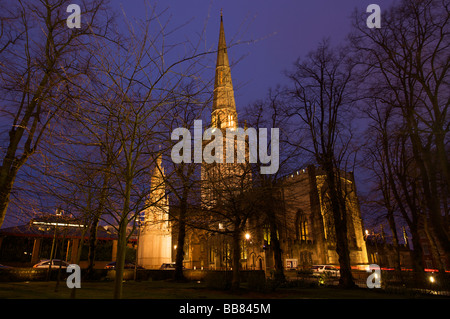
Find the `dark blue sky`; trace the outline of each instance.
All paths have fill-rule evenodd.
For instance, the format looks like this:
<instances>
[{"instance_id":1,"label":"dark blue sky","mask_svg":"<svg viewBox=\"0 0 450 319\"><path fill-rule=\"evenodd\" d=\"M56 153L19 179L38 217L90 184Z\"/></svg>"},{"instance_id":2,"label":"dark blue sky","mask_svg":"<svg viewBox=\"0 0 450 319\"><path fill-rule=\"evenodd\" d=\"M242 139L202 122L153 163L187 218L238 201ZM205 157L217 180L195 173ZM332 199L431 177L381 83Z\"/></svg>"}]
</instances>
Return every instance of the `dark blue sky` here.
<instances>
[{"instance_id":1,"label":"dark blue sky","mask_svg":"<svg viewBox=\"0 0 450 319\"><path fill-rule=\"evenodd\" d=\"M302 57L315 48L323 38L329 37L333 45L344 41L351 28L350 16L355 8L364 12L369 4L374 3L380 5L382 12L398 0L319 0L313 1L289 0L165 0L158 2L142 0L111 0L112 7L120 13L121 7L131 21L133 18L144 19L146 10L146 2L152 6L156 5L159 11L167 8L164 14L165 18L170 17L170 25L173 27L189 23L172 35L171 41L198 40L200 34L205 30L202 45L204 50L214 51L217 47L219 32L220 12L222 8L227 43L238 44L230 48L228 52L232 68L232 76L235 92L235 98L238 112L242 111L248 104L265 97L269 88L286 83L283 71L291 68L292 64L298 57ZM210 81L214 76L216 55L208 56L210 68ZM10 213L6 217L4 227L15 218ZM362 189L361 183L357 188Z\"/></svg>"},{"instance_id":2,"label":"dark blue sky","mask_svg":"<svg viewBox=\"0 0 450 319\"><path fill-rule=\"evenodd\" d=\"M155 4L160 9L168 8L165 14L171 16L171 24L175 26L189 21L189 23L177 32L175 37L179 37L180 41L189 38L196 41L204 28L205 33L202 45L204 50L216 50L219 36L220 12L223 8L224 26L227 44L232 46L228 51L231 66L237 111L242 112L247 105L259 99L265 98L269 88L274 88L278 84L287 84L283 72L290 69L297 58L301 58L316 48L320 41L328 37L334 46L344 41L351 30L352 22L350 18L355 9L365 13L368 4L378 4L381 9L381 19L384 11L400 0L318 0L312 1L298 0L165 0ZM128 17L144 17L146 0L127 1L123 0L110 0L119 8L121 3L125 3L124 10ZM359 194L367 192L367 182L361 171L354 171ZM216 54L208 56L210 68L209 76L213 79L215 72ZM155 5L154 1L149 4Z\"/></svg>"},{"instance_id":3,"label":"dark blue sky","mask_svg":"<svg viewBox=\"0 0 450 319\"><path fill-rule=\"evenodd\" d=\"M382 11L397 1L391 0L318 0L314 1L288 0L166 0L158 2L150 2L150 5L156 5L159 9L168 8L166 15L171 15L171 24L176 25L189 21L187 25L177 32L177 37L197 39L206 24L206 32L204 42L205 49L216 49L219 30L220 10L223 9L224 24L227 43L252 41L251 43L236 45L229 50L230 61L232 65L232 75L238 111L250 103L265 96L268 88L284 82L283 70L289 69L294 61L314 49L323 38L329 37L334 45L343 41L351 28L350 16L355 7L364 12L369 4L375 3L380 6ZM144 17L146 0L112 0L112 5L118 8L122 5L127 17ZM211 56L211 77L214 77L215 56Z\"/></svg>"}]
</instances>

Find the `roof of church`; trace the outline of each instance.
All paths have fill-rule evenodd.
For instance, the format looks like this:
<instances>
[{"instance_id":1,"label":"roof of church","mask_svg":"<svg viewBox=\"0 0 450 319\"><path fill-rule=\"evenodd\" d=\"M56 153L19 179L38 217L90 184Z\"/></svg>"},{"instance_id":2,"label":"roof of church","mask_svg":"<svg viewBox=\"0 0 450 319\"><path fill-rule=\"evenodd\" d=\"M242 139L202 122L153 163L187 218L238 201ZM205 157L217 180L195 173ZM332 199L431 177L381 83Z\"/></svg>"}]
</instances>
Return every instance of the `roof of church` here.
<instances>
[{"instance_id":1,"label":"roof of church","mask_svg":"<svg viewBox=\"0 0 450 319\"><path fill-rule=\"evenodd\" d=\"M213 110L227 108L236 109L234 97L234 93L232 81L226 42L224 28L223 17L221 12L219 38L217 54L217 58L215 76Z\"/></svg>"},{"instance_id":2,"label":"roof of church","mask_svg":"<svg viewBox=\"0 0 450 319\"><path fill-rule=\"evenodd\" d=\"M224 29L223 22L223 17L221 12L220 23L219 40L218 44L218 48L217 61L216 66L222 66L229 67L227 48Z\"/></svg>"}]
</instances>

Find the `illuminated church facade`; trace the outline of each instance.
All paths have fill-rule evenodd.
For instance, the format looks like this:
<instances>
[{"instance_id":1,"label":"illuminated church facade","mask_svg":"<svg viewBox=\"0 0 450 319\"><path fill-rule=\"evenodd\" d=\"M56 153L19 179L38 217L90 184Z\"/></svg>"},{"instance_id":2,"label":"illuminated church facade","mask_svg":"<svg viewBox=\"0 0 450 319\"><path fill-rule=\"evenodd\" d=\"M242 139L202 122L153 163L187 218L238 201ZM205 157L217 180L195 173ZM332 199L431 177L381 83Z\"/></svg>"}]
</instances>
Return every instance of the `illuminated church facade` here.
<instances>
[{"instance_id":1,"label":"illuminated church facade","mask_svg":"<svg viewBox=\"0 0 450 319\"><path fill-rule=\"evenodd\" d=\"M285 268L299 268L317 264L339 265L334 232L332 213L328 205L325 175L318 167L310 166L278 180L278 196L281 200L281 217L278 233ZM231 269L232 248L230 236L193 228L187 230L185 247L184 266L188 269ZM211 127L223 132L227 129L238 130L238 120L222 16L221 14L217 60L215 73L214 96L211 117ZM159 264L175 259L174 248L176 241L175 229L171 229L170 224L162 222L168 217L164 211L169 209L168 201L166 206L161 204L158 212L146 212L146 222L139 246L146 245L138 253L138 263L143 266L150 265L154 268ZM225 163L202 164L201 170L202 186L201 196L204 210L216 205L225 198L224 193L229 191L233 192L233 185L239 184L239 189L246 188L251 189L252 177L247 163ZM267 226L252 227L251 219L248 223L248 231L244 232L241 244L241 258L240 262L242 269L269 270L274 266L272 243ZM348 240L352 267L363 268L368 265L368 259L360 210L353 175L345 172L341 178L350 190L346 197L346 206L348 213ZM157 181L161 177L155 170L154 177ZM225 156L227 144L224 139L223 143ZM162 192L161 188L155 188L156 192ZM224 225L217 223L218 230ZM165 183L155 182L161 187Z\"/></svg>"},{"instance_id":2,"label":"illuminated church facade","mask_svg":"<svg viewBox=\"0 0 450 319\"><path fill-rule=\"evenodd\" d=\"M139 230L137 252L137 264L147 269L159 269L161 265L172 261L172 228L169 219L169 199L166 193L165 173L162 164L162 155L159 153L151 179L151 190L147 199L146 208L142 213L144 219Z\"/></svg>"},{"instance_id":3,"label":"illuminated church facade","mask_svg":"<svg viewBox=\"0 0 450 319\"><path fill-rule=\"evenodd\" d=\"M313 165L285 177L279 181L279 189L283 204L283 216L278 234L284 261L284 267L288 268L307 267L313 264L326 264L339 265L335 244L334 225L331 211L328 206L325 175L320 169ZM215 72L214 97L211 118L211 127L224 131L225 129L238 130L238 120L222 16L221 14L216 68ZM207 269L229 269L231 264L232 249L230 237L194 230L187 235L185 263L186 268ZM223 164L202 164L202 202L212 206L227 196L222 193L233 190L232 184L239 184L238 188L250 188L252 177L246 163L229 164L224 162ZM348 213L348 240L352 267L364 268L368 263L368 259L362 221L353 174L347 173L340 177L350 190L346 197L346 206ZM250 220L248 230L243 235L241 249L241 265L243 269L258 269L265 270L273 267L273 254L268 227L253 227ZM222 192L219 196L213 192ZM227 145L224 140L224 151Z\"/></svg>"}]
</instances>

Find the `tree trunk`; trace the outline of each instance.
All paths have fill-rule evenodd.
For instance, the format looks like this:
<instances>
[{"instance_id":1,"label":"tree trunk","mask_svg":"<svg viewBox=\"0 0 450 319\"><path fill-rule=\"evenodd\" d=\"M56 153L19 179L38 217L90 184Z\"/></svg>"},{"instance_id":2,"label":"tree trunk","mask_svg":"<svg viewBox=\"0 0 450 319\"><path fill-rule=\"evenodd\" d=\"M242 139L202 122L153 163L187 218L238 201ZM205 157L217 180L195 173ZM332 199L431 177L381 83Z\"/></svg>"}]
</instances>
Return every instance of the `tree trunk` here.
<instances>
[{"instance_id":1,"label":"tree trunk","mask_svg":"<svg viewBox=\"0 0 450 319\"><path fill-rule=\"evenodd\" d=\"M4 221L6 214L10 201L10 196L12 189L15 177L15 176L11 178L7 173L3 171L4 167L0 166L0 174L5 174L4 179L2 175L1 177L0 192L0 227L1 227Z\"/></svg>"},{"instance_id":2,"label":"tree trunk","mask_svg":"<svg viewBox=\"0 0 450 319\"><path fill-rule=\"evenodd\" d=\"M87 275L86 273L87 278L92 278L93 272L94 272L95 252L97 241L97 231L99 220L98 214L97 216L96 214L92 223L90 232L89 243L89 247L88 262Z\"/></svg>"},{"instance_id":3,"label":"tree trunk","mask_svg":"<svg viewBox=\"0 0 450 319\"><path fill-rule=\"evenodd\" d=\"M419 135L415 132L419 131L413 114L408 110L406 117L408 125L408 129L412 132L409 135L412 146L413 154L416 163L419 169L420 173L424 198L431 224L433 228L436 240L441 246L447 259L450 254L450 241L449 236L444 227L445 223L443 221L439 199L439 193L437 187L437 179L435 167L436 165L431 158L430 150L423 147Z\"/></svg>"},{"instance_id":4,"label":"tree trunk","mask_svg":"<svg viewBox=\"0 0 450 319\"><path fill-rule=\"evenodd\" d=\"M424 228L425 234L430 244L430 250L432 254L435 264L435 265L442 274L446 273L445 272L445 268L443 263L442 262L441 255L439 251L439 249L433 235L430 231L428 223L426 218L424 218Z\"/></svg>"},{"instance_id":5,"label":"tree trunk","mask_svg":"<svg viewBox=\"0 0 450 319\"><path fill-rule=\"evenodd\" d=\"M241 244L241 232L239 226L235 224L235 229L233 233L233 256L232 266L233 268L232 273L232 277L231 290L235 290L239 289L240 285L240 266Z\"/></svg>"},{"instance_id":6,"label":"tree trunk","mask_svg":"<svg viewBox=\"0 0 450 319\"><path fill-rule=\"evenodd\" d=\"M78 247L77 254L75 262L78 266L81 258L82 249L84 242L84 238L87 230L86 226L83 230L81 234L80 241ZM71 299L75 299L76 297L76 292L77 288L72 288L70 296Z\"/></svg>"},{"instance_id":7,"label":"tree trunk","mask_svg":"<svg viewBox=\"0 0 450 319\"><path fill-rule=\"evenodd\" d=\"M394 267L396 272L401 275L400 253L400 249L398 237L395 220L394 219L393 212L389 209L387 217L390 229L393 235L393 245L395 252L395 256Z\"/></svg>"},{"instance_id":8,"label":"tree trunk","mask_svg":"<svg viewBox=\"0 0 450 319\"><path fill-rule=\"evenodd\" d=\"M113 294L114 299L122 299L123 285L122 286L123 277L125 260L126 250L126 219L122 220L119 226L118 240L117 255L116 260L114 288L114 296Z\"/></svg>"},{"instance_id":9,"label":"tree trunk","mask_svg":"<svg viewBox=\"0 0 450 319\"><path fill-rule=\"evenodd\" d=\"M186 279L183 272L184 249L186 230L186 215L187 205L186 198L181 199L180 212L178 223L178 235L176 255L175 278L176 281L181 282L185 281Z\"/></svg>"},{"instance_id":10,"label":"tree trunk","mask_svg":"<svg viewBox=\"0 0 450 319\"><path fill-rule=\"evenodd\" d=\"M277 221L277 217L275 207L277 206L276 201L274 197L275 190L270 183L266 186L268 192L267 192L265 200L262 201L266 204L266 215L269 223L270 239L270 246L272 250L273 254L274 262L274 279L279 282L284 282L285 280L284 269L282 255L282 251L279 239L278 225Z\"/></svg>"},{"instance_id":11,"label":"tree trunk","mask_svg":"<svg viewBox=\"0 0 450 319\"><path fill-rule=\"evenodd\" d=\"M339 286L343 288L354 288L355 286L351 271L351 266L349 253L346 232L342 230L342 225L337 225L343 223L341 222L339 223L335 223L336 235L336 251L338 254L339 258L340 269L340 273Z\"/></svg>"},{"instance_id":12,"label":"tree trunk","mask_svg":"<svg viewBox=\"0 0 450 319\"><path fill-rule=\"evenodd\" d=\"M423 251L421 246L420 239L417 228L417 224L414 224L410 225L410 230L412 238L411 240L413 245L412 255L413 267L414 271L418 272L422 272L424 271L423 258Z\"/></svg>"},{"instance_id":13,"label":"tree trunk","mask_svg":"<svg viewBox=\"0 0 450 319\"><path fill-rule=\"evenodd\" d=\"M273 222L273 219L270 223L270 227L271 247L273 252L274 262L274 279L279 282L284 282L285 280L284 270L282 256L282 251L280 243L278 236L278 228L274 220Z\"/></svg>"},{"instance_id":14,"label":"tree trunk","mask_svg":"<svg viewBox=\"0 0 450 319\"><path fill-rule=\"evenodd\" d=\"M330 196L331 205L333 216L336 241L336 250L338 257L340 268L340 273L339 286L343 288L353 288L356 286L352 277L351 268L350 255L348 246L347 225L347 218L345 204L345 200L341 192L341 188L336 184L340 183L340 180L336 180L336 174L332 164L328 163L328 165L324 165Z\"/></svg>"}]
</instances>

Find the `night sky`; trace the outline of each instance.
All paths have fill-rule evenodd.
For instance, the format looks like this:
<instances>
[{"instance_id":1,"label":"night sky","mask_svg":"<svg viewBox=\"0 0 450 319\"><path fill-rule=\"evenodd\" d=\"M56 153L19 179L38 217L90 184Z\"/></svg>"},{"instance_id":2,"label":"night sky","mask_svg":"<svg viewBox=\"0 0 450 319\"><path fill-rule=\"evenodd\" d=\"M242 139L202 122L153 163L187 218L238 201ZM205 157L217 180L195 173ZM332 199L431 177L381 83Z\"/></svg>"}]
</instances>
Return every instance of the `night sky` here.
<instances>
[{"instance_id":1,"label":"night sky","mask_svg":"<svg viewBox=\"0 0 450 319\"><path fill-rule=\"evenodd\" d=\"M351 29L350 17L355 8L364 12L369 4L376 3L381 7L381 17L383 17L383 11L398 1L390 0L323 0L311 1L289 0L214 0L166 0L158 2L141 0L111 0L111 5L120 15L123 11L130 20L145 18L146 5L156 6L158 12L168 8L163 15L170 20L170 27L185 25L173 35L172 41L190 39L195 42L204 29L205 31L202 46L205 51L213 51L217 49L219 31L220 13L222 8L227 45L233 44L228 51L231 65L236 104L238 113L254 101L265 98L269 89L287 83L283 72L290 69L297 58L302 58L309 52L315 49L320 41L328 37L333 45L343 42ZM214 78L216 54L208 55L210 67L210 80ZM17 222L9 209L2 227L8 227ZM357 189L362 190L364 185L359 184ZM358 182L359 176L355 176Z\"/></svg>"},{"instance_id":2,"label":"night sky","mask_svg":"<svg viewBox=\"0 0 450 319\"><path fill-rule=\"evenodd\" d=\"M220 11L222 8L227 44L246 43L233 46L229 51L229 56L232 67L232 75L238 112L255 100L264 98L268 89L286 81L283 71L291 68L293 62L316 48L318 43L327 36L334 45L344 41L351 28L350 16L355 8L365 12L368 5L372 3L378 4L383 14L383 8L387 8L397 1L389 0L320 0L312 1L290 0L224 0L220 1L196 0L166 0L149 3L161 9L168 8L167 15L171 15L171 23L175 25L190 21L188 25L179 30L176 36L195 39L199 37L195 35L201 33L206 23L205 49L216 49L218 39L220 16ZM119 8L125 3L123 8L128 17L140 17L144 16L146 0L125 1L121 0L112 0L112 6ZM215 56L211 55L211 77L214 77Z\"/></svg>"}]
</instances>

